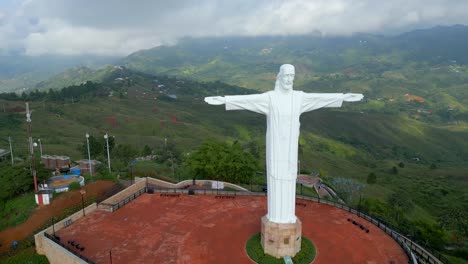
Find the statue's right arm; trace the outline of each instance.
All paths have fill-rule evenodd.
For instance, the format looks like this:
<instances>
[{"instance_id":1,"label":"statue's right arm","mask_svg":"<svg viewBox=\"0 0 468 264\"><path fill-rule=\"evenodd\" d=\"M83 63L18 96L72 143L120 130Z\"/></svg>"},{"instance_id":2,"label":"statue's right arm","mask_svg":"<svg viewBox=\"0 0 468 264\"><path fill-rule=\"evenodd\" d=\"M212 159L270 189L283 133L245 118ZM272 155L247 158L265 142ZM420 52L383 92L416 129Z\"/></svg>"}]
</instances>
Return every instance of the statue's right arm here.
<instances>
[{"instance_id":1,"label":"statue's right arm","mask_svg":"<svg viewBox=\"0 0 468 264\"><path fill-rule=\"evenodd\" d=\"M226 100L225 97L221 96L213 96L209 97L205 97L204 100L207 103L211 105L220 105L225 104Z\"/></svg>"},{"instance_id":2,"label":"statue's right arm","mask_svg":"<svg viewBox=\"0 0 468 264\"><path fill-rule=\"evenodd\" d=\"M262 114L266 114L268 111L268 106L269 98L267 92L262 94L238 95L228 96L222 97L224 101L223 102L226 106L226 110L246 110L256 112ZM219 101L220 99L215 99Z\"/></svg>"}]
</instances>

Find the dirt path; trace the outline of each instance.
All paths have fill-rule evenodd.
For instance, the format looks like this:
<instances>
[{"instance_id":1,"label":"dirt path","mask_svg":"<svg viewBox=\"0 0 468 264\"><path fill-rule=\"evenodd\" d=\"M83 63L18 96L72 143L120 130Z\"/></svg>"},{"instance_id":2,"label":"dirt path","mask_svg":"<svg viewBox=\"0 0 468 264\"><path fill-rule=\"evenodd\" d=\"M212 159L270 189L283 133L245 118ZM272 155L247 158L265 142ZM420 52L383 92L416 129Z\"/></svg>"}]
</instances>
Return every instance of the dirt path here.
<instances>
[{"instance_id":1,"label":"dirt path","mask_svg":"<svg viewBox=\"0 0 468 264\"><path fill-rule=\"evenodd\" d=\"M0 232L0 242L3 246L0 247L0 253L8 250L13 241L19 241L25 238L52 218L60 216L62 212L68 208L81 204L81 195L79 191L72 191L74 192L65 193L54 199L50 205L46 206L38 207L25 222L17 226L6 229ZM115 185L115 182L98 180L98 181L88 184L83 188L87 191L85 197L89 198L98 196L104 193Z\"/></svg>"}]
</instances>

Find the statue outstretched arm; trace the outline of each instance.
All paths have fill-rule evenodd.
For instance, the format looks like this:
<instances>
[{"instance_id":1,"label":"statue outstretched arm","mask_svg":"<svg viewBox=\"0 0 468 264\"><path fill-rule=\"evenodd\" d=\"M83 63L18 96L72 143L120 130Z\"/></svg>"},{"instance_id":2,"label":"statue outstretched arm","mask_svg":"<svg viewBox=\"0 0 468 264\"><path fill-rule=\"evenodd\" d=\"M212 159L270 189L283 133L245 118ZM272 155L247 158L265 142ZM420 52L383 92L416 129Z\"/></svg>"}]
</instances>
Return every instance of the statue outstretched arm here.
<instances>
[{"instance_id":1,"label":"statue outstretched arm","mask_svg":"<svg viewBox=\"0 0 468 264\"><path fill-rule=\"evenodd\" d=\"M209 97L205 97L204 100L207 103L211 105L220 105L225 104L226 101L224 97L222 96L213 96Z\"/></svg>"},{"instance_id":2,"label":"statue outstretched arm","mask_svg":"<svg viewBox=\"0 0 468 264\"><path fill-rule=\"evenodd\" d=\"M341 93L304 93L303 95L302 108L302 112L312 111L320 108L329 107L341 107L343 102L354 102L362 100L364 96L361 94L349 93L345 94Z\"/></svg>"},{"instance_id":3,"label":"statue outstretched arm","mask_svg":"<svg viewBox=\"0 0 468 264\"><path fill-rule=\"evenodd\" d=\"M352 102L361 101L364 97L364 95L362 94L350 93L346 93L348 94L344 94L344 98L343 101L348 102Z\"/></svg>"},{"instance_id":4,"label":"statue outstretched arm","mask_svg":"<svg viewBox=\"0 0 468 264\"><path fill-rule=\"evenodd\" d=\"M219 105L226 104L226 110L247 110L263 114L266 114L268 111L268 96L265 92L264 94L241 95L227 96L221 96L205 97L205 102L214 105Z\"/></svg>"}]
</instances>

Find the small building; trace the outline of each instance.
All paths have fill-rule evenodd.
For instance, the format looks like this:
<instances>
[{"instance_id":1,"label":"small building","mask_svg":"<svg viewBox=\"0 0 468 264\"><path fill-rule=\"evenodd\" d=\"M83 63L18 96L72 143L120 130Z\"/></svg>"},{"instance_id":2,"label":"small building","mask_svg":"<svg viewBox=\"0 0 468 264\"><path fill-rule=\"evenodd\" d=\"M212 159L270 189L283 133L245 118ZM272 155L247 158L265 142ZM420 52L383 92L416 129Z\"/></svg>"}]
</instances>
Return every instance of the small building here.
<instances>
[{"instance_id":1,"label":"small building","mask_svg":"<svg viewBox=\"0 0 468 264\"><path fill-rule=\"evenodd\" d=\"M83 160L78 160L77 162L81 171L81 174L89 174L90 172L89 168L90 163L88 159L81 159ZM101 162L96 160L91 160L91 169L93 173L94 174L101 164Z\"/></svg>"},{"instance_id":2,"label":"small building","mask_svg":"<svg viewBox=\"0 0 468 264\"><path fill-rule=\"evenodd\" d=\"M56 170L54 169L65 167L69 167L71 163L70 158L71 157L66 156L46 155L42 155L41 158L42 162L47 169Z\"/></svg>"},{"instance_id":3,"label":"small building","mask_svg":"<svg viewBox=\"0 0 468 264\"><path fill-rule=\"evenodd\" d=\"M39 206L51 204L49 203L52 201L53 195L53 191L49 189L41 189L43 190L39 190L35 195L35 200L37 205L38 204Z\"/></svg>"}]
</instances>

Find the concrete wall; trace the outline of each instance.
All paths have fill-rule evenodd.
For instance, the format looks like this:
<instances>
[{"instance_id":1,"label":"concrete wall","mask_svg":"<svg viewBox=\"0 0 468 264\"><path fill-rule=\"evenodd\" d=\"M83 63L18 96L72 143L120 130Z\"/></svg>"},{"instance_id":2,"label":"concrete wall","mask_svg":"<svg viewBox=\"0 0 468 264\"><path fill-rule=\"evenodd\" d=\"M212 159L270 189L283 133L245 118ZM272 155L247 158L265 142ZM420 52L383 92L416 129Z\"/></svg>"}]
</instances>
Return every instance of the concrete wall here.
<instances>
[{"instance_id":1,"label":"concrete wall","mask_svg":"<svg viewBox=\"0 0 468 264\"><path fill-rule=\"evenodd\" d=\"M185 180L180 182L176 184L171 183L157 179L151 178L152 177L147 177L149 185L150 184L151 184L164 188L182 188L189 185L192 185L193 181L191 180ZM228 187L236 190L243 191L248 191L248 190L238 185L226 182L222 182L224 183L224 187ZM208 184L210 187L212 182L216 182L217 181L209 180L197 180L195 181L197 185L203 185ZM135 179L143 179L145 178L140 178L136 177Z\"/></svg>"},{"instance_id":2,"label":"concrete wall","mask_svg":"<svg viewBox=\"0 0 468 264\"><path fill-rule=\"evenodd\" d=\"M44 236L44 232L47 232L49 234L53 234L53 227L49 225L49 227L36 234L35 237L36 252L39 254L46 255L48 259L51 264L57 263L58 264L62 263L66 264L71 263L87 263L82 260L76 256L71 253L67 250ZM67 227L66 223L72 224L74 222L83 217L83 211L79 210L70 216L56 223L55 223L54 227L56 232L61 229ZM97 209L96 203L94 203L85 208L85 214L88 214L92 212Z\"/></svg>"},{"instance_id":3,"label":"concrete wall","mask_svg":"<svg viewBox=\"0 0 468 264\"><path fill-rule=\"evenodd\" d=\"M41 232L43 242L42 243L42 249L44 253L39 254L45 254L51 264L86 264L87 262L81 259L70 252L61 246L57 244L51 240L42 235L43 232ZM37 245L36 248L37 251Z\"/></svg>"},{"instance_id":4,"label":"concrete wall","mask_svg":"<svg viewBox=\"0 0 468 264\"><path fill-rule=\"evenodd\" d=\"M116 194L105 200L100 203L99 208L100 209L108 209L107 205L113 204L112 205L117 203L131 195L138 191L146 186L146 178L135 178L135 183Z\"/></svg>"}]
</instances>

